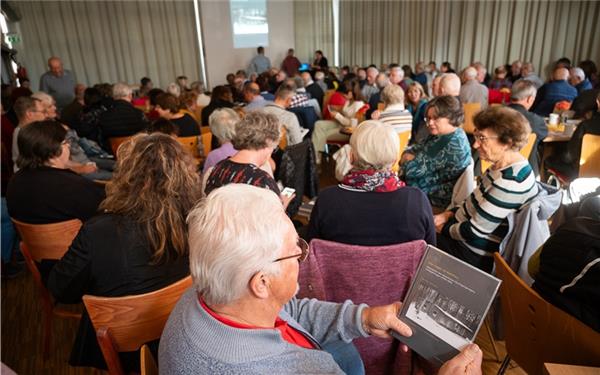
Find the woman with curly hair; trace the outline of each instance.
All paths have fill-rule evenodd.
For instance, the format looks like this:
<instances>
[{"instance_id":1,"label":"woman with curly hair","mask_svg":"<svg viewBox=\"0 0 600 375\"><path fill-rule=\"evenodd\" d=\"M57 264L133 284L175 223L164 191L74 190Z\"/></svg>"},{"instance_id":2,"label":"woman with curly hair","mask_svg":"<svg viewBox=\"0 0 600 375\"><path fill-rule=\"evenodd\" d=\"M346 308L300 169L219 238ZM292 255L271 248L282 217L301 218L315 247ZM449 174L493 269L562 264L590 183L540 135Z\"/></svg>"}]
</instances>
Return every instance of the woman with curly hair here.
<instances>
[{"instance_id":1,"label":"woman with curly hair","mask_svg":"<svg viewBox=\"0 0 600 375\"><path fill-rule=\"evenodd\" d=\"M190 157L175 139L166 134L138 134L119 148L117 167L112 180L106 187L106 198L99 206L104 212L85 223L64 256L52 269L47 286L57 301L64 303L79 303L84 294L111 297L140 294L160 289L189 275L186 215L200 198L199 180ZM95 332L87 314L84 312L71 356L70 365L106 367L95 337ZM132 370L139 364L139 355L128 353L121 356L127 371Z\"/></svg>"}]
</instances>

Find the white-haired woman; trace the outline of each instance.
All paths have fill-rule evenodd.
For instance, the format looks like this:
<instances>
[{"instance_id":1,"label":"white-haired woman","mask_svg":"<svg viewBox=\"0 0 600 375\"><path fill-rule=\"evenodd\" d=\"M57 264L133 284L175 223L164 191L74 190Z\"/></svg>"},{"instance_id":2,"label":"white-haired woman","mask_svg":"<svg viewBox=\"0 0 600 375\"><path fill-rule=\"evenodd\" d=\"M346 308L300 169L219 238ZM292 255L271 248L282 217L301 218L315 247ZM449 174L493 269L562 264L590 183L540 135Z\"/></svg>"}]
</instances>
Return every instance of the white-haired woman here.
<instances>
[{"instance_id":1,"label":"white-haired woman","mask_svg":"<svg viewBox=\"0 0 600 375\"><path fill-rule=\"evenodd\" d=\"M399 139L393 128L379 121L372 120L361 123L355 130L350 140L352 169L346 175L341 184L322 190L311 214L307 235L308 239L317 238L344 243L367 246L387 245L422 239L431 244L435 244L435 227L433 223L432 210L426 195L417 188L406 187L390 169L397 162L399 153Z\"/></svg>"},{"instance_id":2,"label":"white-haired woman","mask_svg":"<svg viewBox=\"0 0 600 375\"><path fill-rule=\"evenodd\" d=\"M207 172L209 168L213 167L219 162L232 156L237 152L233 146L232 141L235 134L235 126L240 119L239 115L233 109L227 108L216 109L209 117L209 124L212 135L218 139L220 146L210 152L207 156L203 169L203 174Z\"/></svg>"},{"instance_id":3,"label":"white-haired woman","mask_svg":"<svg viewBox=\"0 0 600 375\"><path fill-rule=\"evenodd\" d=\"M398 85L390 84L383 89L381 93L381 99L385 106L382 112L378 110L374 111L371 118L375 120L378 120L393 127L396 132L410 131L412 127L412 121L413 119L411 113L406 109L404 104L405 100L404 90Z\"/></svg>"}]
</instances>

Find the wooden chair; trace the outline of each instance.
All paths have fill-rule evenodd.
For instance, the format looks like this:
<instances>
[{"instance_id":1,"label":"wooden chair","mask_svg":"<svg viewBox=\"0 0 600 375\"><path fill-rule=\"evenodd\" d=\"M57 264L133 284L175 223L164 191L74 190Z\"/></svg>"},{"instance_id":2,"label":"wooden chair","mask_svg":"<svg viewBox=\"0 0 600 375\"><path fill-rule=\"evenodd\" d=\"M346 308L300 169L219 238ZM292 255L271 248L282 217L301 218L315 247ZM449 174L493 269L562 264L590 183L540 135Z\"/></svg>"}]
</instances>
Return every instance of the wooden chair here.
<instances>
[{"instance_id":1,"label":"wooden chair","mask_svg":"<svg viewBox=\"0 0 600 375\"><path fill-rule=\"evenodd\" d=\"M411 135L411 131L410 130L398 133L400 144L398 160L392 167L392 171L397 172L398 172L399 168L399 160L401 159L402 155L408 144Z\"/></svg>"},{"instance_id":2,"label":"wooden chair","mask_svg":"<svg viewBox=\"0 0 600 375\"><path fill-rule=\"evenodd\" d=\"M206 157L211 150L212 150L211 146L212 138L212 133L210 131L202 132L201 137L204 153Z\"/></svg>"},{"instance_id":3,"label":"wooden chair","mask_svg":"<svg viewBox=\"0 0 600 375\"><path fill-rule=\"evenodd\" d=\"M123 137L113 137L109 138L109 141L111 148L116 160L117 152L117 151L120 145L131 138L131 136L127 136Z\"/></svg>"},{"instance_id":4,"label":"wooden chair","mask_svg":"<svg viewBox=\"0 0 600 375\"><path fill-rule=\"evenodd\" d=\"M585 134L583 138L579 165L579 177L600 177L600 135Z\"/></svg>"},{"instance_id":5,"label":"wooden chair","mask_svg":"<svg viewBox=\"0 0 600 375\"><path fill-rule=\"evenodd\" d=\"M463 130L468 134L473 134L475 129L473 119L476 113L481 110L481 103L467 103L463 104L464 114L464 122L462 126Z\"/></svg>"},{"instance_id":6,"label":"wooden chair","mask_svg":"<svg viewBox=\"0 0 600 375\"><path fill-rule=\"evenodd\" d=\"M83 296L83 301L97 334L97 339L107 365L110 374L125 374L117 353L128 351L136 351L145 343L158 339L162 333L165 324L174 306L184 291L192 285L191 275L187 277L159 290L144 294L121 297L100 297L88 295Z\"/></svg>"},{"instance_id":7,"label":"wooden chair","mask_svg":"<svg viewBox=\"0 0 600 375\"><path fill-rule=\"evenodd\" d=\"M194 159L197 165L202 158L198 150L199 136L191 136L189 137L178 137L177 140L182 146Z\"/></svg>"},{"instance_id":8,"label":"wooden chair","mask_svg":"<svg viewBox=\"0 0 600 375\"><path fill-rule=\"evenodd\" d=\"M159 373L158 369L157 364L148 346L147 345L143 345L140 352L140 365L141 375L158 375Z\"/></svg>"},{"instance_id":9,"label":"wooden chair","mask_svg":"<svg viewBox=\"0 0 600 375\"><path fill-rule=\"evenodd\" d=\"M65 254L79 230L82 224L81 220L75 219L57 223L47 224L28 224L12 219L15 226L21 237L21 243L20 247L26 263L27 267L33 275L34 282L40 294L40 299L42 306L44 332L43 341L43 354L44 358L48 358L50 345L52 336L52 323L53 315L70 318L80 318L81 314L66 310L56 306L54 301L50 293L42 281L41 275L35 262L39 262L43 259L58 260Z\"/></svg>"},{"instance_id":10,"label":"wooden chair","mask_svg":"<svg viewBox=\"0 0 600 375\"><path fill-rule=\"evenodd\" d=\"M502 316L504 323L507 355L498 373L503 373L512 358L527 373L533 375L542 375L545 362L590 366L600 366L600 334L565 312L546 301L513 272L500 254L494 253L496 274L502 281L500 292Z\"/></svg>"},{"instance_id":11,"label":"wooden chair","mask_svg":"<svg viewBox=\"0 0 600 375\"><path fill-rule=\"evenodd\" d=\"M527 143L520 151L521 155L528 159L533 149L533 147L535 143L536 137L535 133L531 133L528 138L528 142ZM481 166L481 170L482 174L493 164L489 162L484 160L480 160Z\"/></svg>"}]
</instances>

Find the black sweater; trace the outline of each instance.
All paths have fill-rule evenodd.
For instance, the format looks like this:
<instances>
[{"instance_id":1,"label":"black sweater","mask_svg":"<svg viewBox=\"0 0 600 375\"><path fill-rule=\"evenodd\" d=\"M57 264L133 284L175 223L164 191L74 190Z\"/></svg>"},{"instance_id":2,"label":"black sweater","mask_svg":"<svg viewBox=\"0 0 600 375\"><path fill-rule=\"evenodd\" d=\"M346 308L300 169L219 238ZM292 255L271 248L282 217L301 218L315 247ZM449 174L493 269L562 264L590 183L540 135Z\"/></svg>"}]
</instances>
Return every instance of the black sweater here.
<instances>
[{"instance_id":1,"label":"black sweater","mask_svg":"<svg viewBox=\"0 0 600 375\"><path fill-rule=\"evenodd\" d=\"M404 187L392 192L360 192L347 190L338 186L327 188L320 192L311 215L307 236L308 241L315 238L349 244L367 246L382 246L406 242L421 239L432 245L436 245L435 227L433 222L432 209L426 195L417 188L409 187Z\"/></svg>"},{"instance_id":2,"label":"black sweater","mask_svg":"<svg viewBox=\"0 0 600 375\"><path fill-rule=\"evenodd\" d=\"M96 214L98 206L105 196L104 189L87 179L69 170L44 166L39 168L29 169L22 169L13 176L9 183L6 194L9 213L12 218L24 222L34 224L43 224L59 222L76 218L85 221Z\"/></svg>"}]
</instances>

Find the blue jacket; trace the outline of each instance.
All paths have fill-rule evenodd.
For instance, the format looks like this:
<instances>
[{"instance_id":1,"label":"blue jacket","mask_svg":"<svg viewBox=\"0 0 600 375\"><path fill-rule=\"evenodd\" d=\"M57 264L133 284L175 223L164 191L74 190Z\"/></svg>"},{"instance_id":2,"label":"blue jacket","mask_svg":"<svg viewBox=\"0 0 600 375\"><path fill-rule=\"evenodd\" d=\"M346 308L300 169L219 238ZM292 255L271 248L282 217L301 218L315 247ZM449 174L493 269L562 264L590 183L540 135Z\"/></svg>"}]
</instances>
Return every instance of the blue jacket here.
<instances>
[{"instance_id":1,"label":"blue jacket","mask_svg":"<svg viewBox=\"0 0 600 375\"><path fill-rule=\"evenodd\" d=\"M541 116L545 117L553 112L554 106L557 102L565 100L571 102L578 96L577 89L569 84L567 81L561 80L558 81L554 81L544 84L537 93L536 99L532 107L531 111Z\"/></svg>"}]
</instances>

